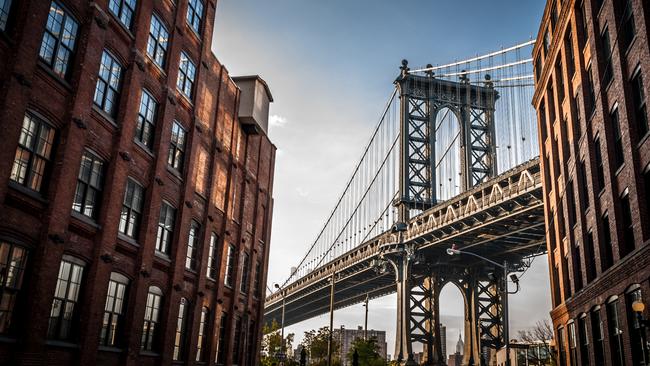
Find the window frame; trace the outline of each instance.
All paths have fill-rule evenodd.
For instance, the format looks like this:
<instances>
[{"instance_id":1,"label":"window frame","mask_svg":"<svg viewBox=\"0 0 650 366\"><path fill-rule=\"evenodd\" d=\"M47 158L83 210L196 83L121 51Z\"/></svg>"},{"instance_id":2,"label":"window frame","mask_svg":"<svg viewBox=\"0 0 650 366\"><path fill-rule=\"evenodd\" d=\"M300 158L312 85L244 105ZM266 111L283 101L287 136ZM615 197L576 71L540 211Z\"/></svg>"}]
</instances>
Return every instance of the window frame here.
<instances>
[{"instance_id":1,"label":"window frame","mask_svg":"<svg viewBox=\"0 0 650 366\"><path fill-rule=\"evenodd\" d=\"M166 68L167 60L167 54L170 35L169 31L166 25L158 15L154 12L151 17L148 37L147 40L147 44L146 53L153 63L162 69ZM152 33L155 31L154 24L154 19L158 26L156 34ZM163 30L165 37L160 37Z\"/></svg>"},{"instance_id":2,"label":"window frame","mask_svg":"<svg viewBox=\"0 0 650 366\"><path fill-rule=\"evenodd\" d=\"M186 347L187 319L189 317L189 313L190 303L186 298L182 297L179 302L178 315L177 315L174 341L174 345L172 355L172 361L178 361L185 359Z\"/></svg>"},{"instance_id":3,"label":"window frame","mask_svg":"<svg viewBox=\"0 0 650 366\"><path fill-rule=\"evenodd\" d=\"M85 149L82 155L79 171L77 178L77 183L72 207L73 211L90 218L96 220L101 209L102 193L103 190L104 160L91 150ZM84 166L85 159L89 159L90 163L88 178L84 178ZM89 192L92 192L94 200L89 213L88 210ZM96 182L96 186L93 185L93 174L97 175ZM77 201L78 198L82 198L80 202ZM99 170L94 170L97 165ZM79 194L80 188L82 192Z\"/></svg>"},{"instance_id":4,"label":"window frame","mask_svg":"<svg viewBox=\"0 0 650 366\"><path fill-rule=\"evenodd\" d=\"M100 345L111 347L122 346L119 335L123 333L124 319L126 307L125 306L128 302L128 295L129 279L125 276L116 272L111 272L107 290L102 327L100 333ZM108 325L114 326L112 330Z\"/></svg>"},{"instance_id":5,"label":"window frame","mask_svg":"<svg viewBox=\"0 0 650 366\"><path fill-rule=\"evenodd\" d=\"M93 105L113 119L116 117L120 100L120 95L122 83L122 76L124 67L119 61L117 57L108 50L104 49L101 56L93 98ZM107 106L107 92L111 92L112 98L110 106ZM105 79L102 72L103 69L108 70L108 79ZM104 63L105 59L109 62L108 66ZM115 69L119 72L114 73ZM97 95L101 92L101 96Z\"/></svg>"},{"instance_id":6,"label":"window frame","mask_svg":"<svg viewBox=\"0 0 650 366\"><path fill-rule=\"evenodd\" d=\"M126 184L118 228L120 233L135 240L138 240L140 225L140 221L143 215L145 188L135 180L129 177ZM136 208L133 201L135 197L136 190L139 190L140 201L139 207ZM132 186L131 199L128 205L126 201L129 194L129 190ZM126 209L126 219L124 219L125 211Z\"/></svg>"},{"instance_id":7,"label":"window frame","mask_svg":"<svg viewBox=\"0 0 650 366\"><path fill-rule=\"evenodd\" d=\"M80 23L65 6L57 1L51 1L47 19L45 26L38 53L39 59L55 74L65 80L68 80L70 76L70 64L73 60L75 55L76 45L79 34ZM62 12L62 17L57 34L54 34L55 29L50 29L50 24L56 21L52 16L52 9L56 13L58 11ZM67 52L65 62L61 63L60 54L62 48ZM74 32L70 32L71 29L66 29L68 23L70 19ZM51 54L44 54L47 46L51 46ZM64 39L72 38L71 45L65 44ZM75 33L73 37L65 36L67 30L70 34ZM55 42L50 45L49 40ZM56 10L53 6L57 6ZM57 67L57 64L62 66Z\"/></svg>"},{"instance_id":8,"label":"window frame","mask_svg":"<svg viewBox=\"0 0 650 366\"><path fill-rule=\"evenodd\" d=\"M162 305L164 299L162 290L156 286L150 286L147 295L147 301L145 307L145 313L143 319L143 329L140 347L141 351L151 351L149 352L156 351L159 331L157 326L160 322L160 316Z\"/></svg>"},{"instance_id":9,"label":"window frame","mask_svg":"<svg viewBox=\"0 0 650 366\"><path fill-rule=\"evenodd\" d=\"M170 203L164 200L162 200L157 229L155 251L162 254L169 255L174 234L176 217L176 208Z\"/></svg>"},{"instance_id":10,"label":"window frame","mask_svg":"<svg viewBox=\"0 0 650 366\"><path fill-rule=\"evenodd\" d=\"M196 77L197 68L194 62L185 51L181 51L179 58L179 73L178 73L176 86L178 91L185 97L191 101L193 100Z\"/></svg>"},{"instance_id":11,"label":"window frame","mask_svg":"<svg viewBox=\"0 0 650 366\"><path fill-rule=\"evenodd\" d=\"M208 307L202 306L197 337L197 344L195 362L202 362L206 361L207 352L205 352L208 347L209 333L210 315L210 311Z\"/></svg>"},{"instance_id":12,"label":"window frame","mask_svg":"<svg viewBox=\"0 0 650 366\"><path fill-rule=\"evenodd\" d=\"M0 309L0 313L6 313L7 315L0 318L4 319L0 326L0 335L10 335L14 333L14 321L16 304L19 303L22 297L21 292L29 258L30 250L24 246L16 243L4 240L0 240L0 300L5 299L6 295L10 300L6 301L7 309ZM15 260L15 253L18 247L23 252L19 262ZM3 253L6 254L6 262L4 262ZM3 251L3 247L8 248ZM9 277L13 274L13 278Z\"/></svg>"},{"instance_id":13,"label":"window frame","mask_svg":"<svg viewBox=\"0 0 650 366\"><path fill-rule=\"evenodd\" d=\"M242 262L241 266L242 270L240 286L240 292L243 294L247 294L249 290L250 270L251 268L250 264L251 260L250 255L245 251L242 255Z\"/></svg>"},{"instance_id":14,"label":"window frame","mask_svg":"<svg viewBox=\"0 0 650 366\"><path fill-rule=\"evenodd\" d=\"M158 116L158 112L159 104L156 98L148 90L143 88L141 91L141 96L138 108L138 114L136 120L136 126L134 140L138 142L150 150L152 150L156 131L156 120Z\"/></svg>"},{"instance_id":15,"label":"window frame","mask_svg":"<svg viewBox=\"0 0 650 366\"><path fill-rule=\"evenodd\" d=\"M640 66L637 66L630 79L630 85L632 88L632 98L634 105L634 115L635 125L638 135L638 141L639 141L650 132L650 127L647 116L647 103L646 101L647 97L644 92L643 77Z\"/></svg>"},{"instance_id":16,"label":"window frame","mask_svg":"<svg viewBox=\"0 0 650 366\"><path fill-rule=\"evenodd\" d=\"M198 36L200 36L202 32L203 23L203 18L205 10L205 5L202 0L188 0L188 5L186 13L186 22L190 29ZM198 4L200 4L200 11L197 11L196 6ZM198 20L198 23L194 22Z\"/></svg>"},{"instance_id":17,"label":"window frame","mask_svg":"<svg viewBox=\"0 0 650 366\"><path fill-rule=\"evenodd\" d=\"M169 167L179 172L182 172L184 166L185 150L186 148L187 132L183 126L179 121L175 120L172 122L172 126L168 156L167 163ZM176 128L177 131L176 134L174 133Z\"/></svg>"},{"instance_id":18,"label":"window frame","mask_svg":"<svg viewBox=\"0 0 650 366\"><path fill-rule=\"evenodd\" d=\"M198 267L198 259L200 250L201 230L201 226L199 222L193 219L190 224L188 232L187 249L186 254L185 269L193 271L196 271Z\"/></svg>"},{"instance_id":19,"label":"window frame","mask_svg":"<svg viewBox=\"0 0 650 366\"><path fill-rule=\"evenodd\" d=\"M73 341L77 335L76 332L77 328L75 324L80 312L74 310L79 301L80 293L82 290L83 274L85 267L85 263L73 257L64 255L60 262L54 295L52 301L48 319L47 338L52 340ZM55 307L58 307L57 303L60 303L60 309L65 309L65 311L60 311L58 315L54 316ZM63 272L66 265L68 265L67 274ZM65 286L61 294L61 286ZM68 311L70 314L66 320ZM70 310L67 308L71 306Z\"/></svg>"},{"instance_id":20,"label":"window frame","mask_svg":"<svg viewBox=\"0 0 650 366\"><path fill-rule=\"evenodd\" d=\"M228 244L228 251L226 257L226 263L224 279L224 285L229 288L233 288L234 285L233 280L235 276L234 271L235 270L236 250L235 246L232 244Z\"/></svg>"},{"instance_id":21,"label":"window frame","mask_svg":"<svg viewBox=\"0 0 650 366\"><path fill-rule=\"evenodd\" d=\"M9 15L11 14L13 5L14 5L13 0L4 0L3 6L0 6L0 32L7 32L7 29L9 25L10 19Z\"/></svg>"},{"instance_id":22,"label":"window frame","mask_svg":"<svg viewBox=\"0 0 650 366\"><path fill-rule=\"evenodd\" d=\"M206 273L206 277L213 280L217 280L218 274L218 236L215 232L211 232L208 254L208 259Z\"/></svg>"},{"instance_id":23,"label":"window frame","mask_svg":"<svg viewBox=\"0 0 650 366\"><path fill-rule=\"evenodd\" d=\"M136 16L137 6L138 5L137 0L134 0L133 8L128 4L129 0L108 0L108 4L107 6L110 14L112 14L119 22L123 26L128 30L131 31L133 26L134 20ZM125 8L130 11L130 16L129 20L127 24L123 18L125 14ZM115 3L119 8L116 13L112 6Z\"/></svg>"},{"instance_id":24,"label":"window frame","mask_svg":"<svg viewBox=\"0 0 650 366\"><path fill-rule=\"evenodd\" d=\"M10 176L10 180L17 184L35 192L42 193L46 182L49 176L56 143L57 132L56 128L43 118L36 114L28 110L24 115L18 142ZM19 149L21 150L21 159L22 153L27 152L29 155L24 166L20 163L16 166ZM26 123L31 123L35 125L33 134L25 133L30 127L26 127ZM38 152L39 146L45 140L46 153ZM15 170L23 170L24 177L20 178L21 172ZM44 129L47 129L46 136L42 136ZM37 165L35 159L40 159ZM25 141L29 138L31 138L30 142ZM39 168L42 161L42 169ZM35 171L35 165L39 172Z\"/></svg>"}]
</instances>

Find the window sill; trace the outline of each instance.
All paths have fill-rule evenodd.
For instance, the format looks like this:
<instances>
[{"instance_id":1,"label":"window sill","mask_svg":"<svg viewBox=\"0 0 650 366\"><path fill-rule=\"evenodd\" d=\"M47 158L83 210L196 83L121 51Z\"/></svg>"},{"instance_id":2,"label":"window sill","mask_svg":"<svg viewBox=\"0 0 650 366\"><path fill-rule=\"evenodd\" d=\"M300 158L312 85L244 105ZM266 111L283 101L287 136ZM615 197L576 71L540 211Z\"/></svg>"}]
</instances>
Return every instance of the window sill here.
<instances>
[{"instance_id":1,"label":"window sill","mask_svg":"<svg viewBox=\"0 0 650 366\"><path fill-rule=\"evenodd\" d=\"M189 31L188 33L192 34L196 41L200 44L202 43L201 36L201 34L195 31L192 27L192 26L187 23L187 20L185 23L186 27ZM203 21L204 21L204 19L200 19Z\"/></svg>"},{"instance_id":2,"label":"window sill","mask_svg":"<svg viewBox=\"0 0 650 366\"><path fill-rule=\"evenodd\" d=\"M31 198L36 200L40 203L44 204L48 204L48 200L40 193L36 191L30 189L12 180L9 180L9 187Z\"/></svg>"},{"instance_id":3,"label":"window sill","mask_svg":"<svg viewBox=\"0 0 650 366\"><path fill-rule=\"evenodd\" d=\"M135 36L133 34L113 13L110 10L106 12L111 16L111 17L114 23L116 23L123 34L125 34L127 37L131 39L131 41L135 40Z\"/></svg>"},{"instance_id":4,"label":"window sill","mask_svg":"<svg viewBox=\"0 0 650 366\"><path fill-rule=\"evenodd\" d=\"M78 212L79 211L72 210L71 213L71 217L72 217L80 221L97 229L101 229L101 225L98 224L94 219L87 216Z\"/></svg>"},{"instance_id":5,"label":"window sill","mask_svg":"<svg viewBox=\"0 0 650 366\"><path fill-rule=\"evenodd\" d=\"M164 78L168 77L164 69L166 63L167 63L165 59L164 61L164 65L162 66L156 63L152 57L147 53L145 52L147 64L151 65L155 70L158 74L157 76ZM166 53L165 58L168 56Z\"/></svg>"},{"instance_id":6,"label":"window sill","mask_svg":"<svg viewBox=\"0 0 650 366\"><path fill-rule=\"evenodd\" d=\"M170 165L166 164L166 169L172 176L176 178L182 182L183 181L182 174L181 172L174 168L169 166Z\"/></svg>"},{"instance_id":7,"label":"window sill","mask_svg":"<svg viewBox=\"0 0 650 366\"><path fill-rule=\"evenodd\" d=\"M46 345L51 346L65 348L75 349L79 349L80 347L78 344L65 341L53 340L47 340L45 343Z\"/></svg>"},{"instance_id":8,"label":"window sill","mask_svg":"<svg viewBox=\"0 0 650 366\"><path fill-rule=\"evenodd\" d=\"M623 162L616 170L614 174L614 176L617 176L624 170L625 166L625 162Z\"/></svg>"},{"instance_id":9,"label":"window sill","mask_svg":"<svg viewBox=\"0 0 650 366\"><path fill-rule=\"evenodd\" d=\"M151 351L141 350L139 354L142 356L153 357L160 357L160 354L156 352Z\"/></svg>"},{"instance_id":10,"label":"window sill","mask_svg":"<svg viewBox=\"0 0 650 366\"><path fill-rule=\"evenodd\" d=\"M98 114L102 119L109 123L112 127L117 128L118 128L118 126L116 122L112 116L111 116L106 112L100 108L93 102L92 106L92 110Z\"/></svg>"},{"instance_id":11,"label":"window sill","mask_svg":"<svg viewBox=\"0 0 650 366\"><path fill-rule=\"evenodd\" d=\"M170 264L172 262L170 257L166 254L158 251L159 250L155 250L155 258L167 263L168 264Z\"/></svg>"},{"instance_id":12,"label":"window sill","mask_svg":"<svg viewBox=\"0 0 650 366\"><path fill-rule=\"evenodd\" d=\"M627 48L623 53L624 57L627 58L629 54L634 47L634 43L635 44L638 37L638 31L634 36L632 40L630 42Z\"/></svg>"},{"instance_id":13,"label":"window sill","mask_svg":"<svg viewBox=\"0 0 650 366\"><path fill-rule=\"evenodd\" d=\"M136 240L135 239L128 236L121 232L118 232L117 238L131 245L139 248L140 246Z\"/></svg>"},{"instance_id":14,"label":"window sill","mask_svg":"<svg viewBox=\"0 0 650 366\"><path fill-rule=\"evenodd\" d=\"M137 146L149 156L150 158L155 159L155 156L151 149L141 142L136 139L133 140L136 146Z\"/></svg>"},{"instance_id":15,"label":"window sill","mask_svg":"<svg viewBox=\"0 0 650 366\"><path fill-rule=\"evenodd\" d=\"M38 65L40 69L50 76L65 88L67 91L72 92L72 86L63 78L59 75L57 74L47 65L39 57L38 61Z\"/></svg>"},{"instance_id":16,"label":"window sill","mask_svg":"<svg viewBox=\"0 0 650 366\"><path fill-rule=\"evenodd\" d=\"M99 346L98 349L99 351L115 353L123 353L124 351L123 349L115 347L109 346Z\"/></svg>"},{"instance_id":17,"label":"window sill","mask_svg":"<svg viewBox=\"0 0 650 366\"><path fill-rule=\"evenodd\" d=\"M636 146L638 150L648 139L649 137L650 139L650 128L640 139Z\"/></svg>"},{"instance_id":18,"label":"window sill","mask_svg":"<svg viewBox=\"0 0 650 366\"><path fill-rule=\"evenodd\" d=\"M185 104L186 107L190 109L193 109L194 107L192 100L177 88L176 91L182 104Z\"/></svg>"}]
</instances>

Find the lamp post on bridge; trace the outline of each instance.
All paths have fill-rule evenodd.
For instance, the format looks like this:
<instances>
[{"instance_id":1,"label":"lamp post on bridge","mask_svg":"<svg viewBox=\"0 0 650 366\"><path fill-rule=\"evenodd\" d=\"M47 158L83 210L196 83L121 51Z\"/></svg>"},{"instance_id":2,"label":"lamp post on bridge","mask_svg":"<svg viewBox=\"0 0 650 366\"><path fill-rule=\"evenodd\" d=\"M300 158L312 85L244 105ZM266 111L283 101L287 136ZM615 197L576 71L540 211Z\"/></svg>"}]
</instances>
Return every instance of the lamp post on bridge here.
<instances>
[{"instance_id":1,"label":"lamp post on bridge","mask_svg":"<svg viewBox=\"0 0 650 366\"><path fill-rule=\"evenodd\" d=\"M280 291L280 294L282 298L282 302L281 325L281 340L280 353L282 354L281 365L284 365L284 359L286 358L285 349L284 327L285 315L285 290L281 289L279 285L278 284L274 284L275 288Z\"/></svg>"},{"instance_id":2,"label":"lamp post on bridge","mask_svg":"<svg viewBox=\"0 0 650 366\"><path fill-rule=\"evenodd\" d=\"M503 278L503 330L506 366L510 366L509 343L509 328L508 305L508 282L507 278L509 272L508 263L505 259L502 265L490 259L474 253L457 249L456 250L455 245L453 247L447 249L447 255L457 255L464 254L476 257L503 269L504 273ZM513 294L519 290L519 284L517 276L514 274L510 277L516 285L517 283L517 290Z\"/></svg>"},{"instance_id":3,"label":"lamp post on bridge","mask_svg":"<svg viewBox=\"0 0 650 366\"><path fill-rule=\"evenodd\" d=\"M367 341L368 339L368 306L369 296L370 295L366 294L365 302L363 306L365 307L365 313L364 332L364 340Z\"/></svg>"}]
</instances>

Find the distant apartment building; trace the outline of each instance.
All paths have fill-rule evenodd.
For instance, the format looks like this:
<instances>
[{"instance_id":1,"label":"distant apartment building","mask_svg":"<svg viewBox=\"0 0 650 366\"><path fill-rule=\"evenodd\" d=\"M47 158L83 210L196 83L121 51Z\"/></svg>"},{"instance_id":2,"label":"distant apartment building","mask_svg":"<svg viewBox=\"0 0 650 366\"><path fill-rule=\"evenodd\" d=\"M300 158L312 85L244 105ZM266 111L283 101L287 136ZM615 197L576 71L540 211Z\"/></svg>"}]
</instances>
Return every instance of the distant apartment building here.
<instances>
[{"instance_id":1,"label":"distant apartment building","mask_svg":"<svg viewBox=\"0 0 650 366\"><path fill-rule=\"evenodd\" d=\"M257 365L270 237L275 147L266 135L270 91L259 76L233 78L211 51L216 0L0 0L0 243L0 365Z\"/></svg>"},{"instance_id":2,"label":"distant apartment building","mask_svg":"<svg viewBox=\"0 0 650 366\"><path fill-rule=\"evenodd\" d=\"M646 0L551 0L547 2L533 54L536 87L533 103L537 111L547 235L548 260L552 293L552 317L559 363L563 365L638 365L648 359L641 338L640 326L631 308L633 301L640 300L647 302L650 298L650 129L649 121L650 69L649 25L650 3Z\"/></svg>"},{"instance_id":3,"label":"distant apartment building","mask_svg":"<svg viewBox=\"0 0 650 366\"><path fill-rule=\"evenodd\" d=\"M351 366L351 363L348 361L347 356L348 352L353 348L353 342L357 339L364 339L365 335L364 329L360 326L356 329L347 329L343 326L338 329L334 329L334 333L333 337L339 342L341 349L340 347L341 366ZM367 338L370 339L374 338L379 349L379 353L382 358L387 359L387 353L386 332L384 331L369 329L367 332Z\"/></svg>"}]
</instances>

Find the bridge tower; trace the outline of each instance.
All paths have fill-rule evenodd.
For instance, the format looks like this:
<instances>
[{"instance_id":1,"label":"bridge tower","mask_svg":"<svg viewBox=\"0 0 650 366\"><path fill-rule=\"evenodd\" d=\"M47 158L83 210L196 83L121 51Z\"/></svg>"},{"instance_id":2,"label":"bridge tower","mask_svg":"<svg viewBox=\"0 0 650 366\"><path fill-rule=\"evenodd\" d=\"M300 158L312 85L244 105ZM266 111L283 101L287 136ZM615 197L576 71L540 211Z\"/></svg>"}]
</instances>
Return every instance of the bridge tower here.
<instances>
[{"instance_id":1,"label":"bridge tower","mask_svg":"<svg viewBox=\"0 0 650 366\"><path fill-rule=\"evenodd\" d=\"M398 209L398 222L393 228L398 243L384 247L382 257L391 262L395 270L397 286L397 324L395 358L406 365L413 365L412 344L418 342L424 344L425 362L429 365L443 365L440 331L439 306L440 291L446 283L451 282L458 286L465 298L465 349L463 365L479 365L490 363L484 355L502 344L503 321L501 285L505 279L494 271L487 271L481 268L458 268L447 265L429 266L419 256L413 243L405 244L403 238L404 230L412 212L421 212L437 204L436 189L437 184L435 146L436 117L440 111L447 108L455 114L460 126L460 160L461 190L464 191L496 175L496 154L494 114L498 94L487 76L483 86L470 84L466 75L461 75L458 82L436 78L434 74L416 75L409 73L408 63L403 59L400 75L395 82L400 98L400 160L399 195L394 203Z\"/></svg>"}]
</instances>

